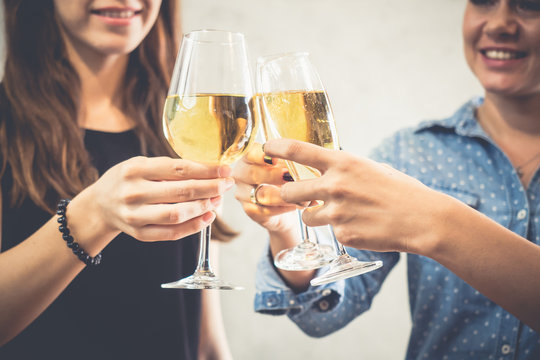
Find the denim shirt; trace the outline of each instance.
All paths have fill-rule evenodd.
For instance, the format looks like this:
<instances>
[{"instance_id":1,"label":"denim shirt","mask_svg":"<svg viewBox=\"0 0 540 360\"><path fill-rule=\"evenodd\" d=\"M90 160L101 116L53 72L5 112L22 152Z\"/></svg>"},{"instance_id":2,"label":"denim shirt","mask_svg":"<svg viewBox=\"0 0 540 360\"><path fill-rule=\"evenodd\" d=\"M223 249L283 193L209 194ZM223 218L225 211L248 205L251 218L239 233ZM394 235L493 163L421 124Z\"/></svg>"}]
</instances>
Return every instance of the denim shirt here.
<instances>
[{"instance_id":1,"label":"denim shirt","mask_svg":"<svg viewBox=\"0 0 540 360\"><path fill-rule=\"evenodd\" d=\"M523 187L515 170L507 157L482 129L475 118L475 109L483 102L483 98L474 98L461 107L452 117L443 120L424 122L415 128L401 130L385 141L372 154L372 159L386 163L418 179L426 185L460 200L523 237L540 245L540 192L539 171L535 174L527 190ZM408 282L412 326L406 359L540 359L540 335L481 294L439 263L427 257L407 254ZM360 259L381 259L384 263L383 267L370 273L318 287L311 287L297 295L286 285L273 266L267 251L262 257L257 270L255 310L262 313L285 314L310 336L320 337L338 330L369 308L383 281L400 258L397 252L378 253L346 248L350 254Z\"/></svg>"}]
</instances>

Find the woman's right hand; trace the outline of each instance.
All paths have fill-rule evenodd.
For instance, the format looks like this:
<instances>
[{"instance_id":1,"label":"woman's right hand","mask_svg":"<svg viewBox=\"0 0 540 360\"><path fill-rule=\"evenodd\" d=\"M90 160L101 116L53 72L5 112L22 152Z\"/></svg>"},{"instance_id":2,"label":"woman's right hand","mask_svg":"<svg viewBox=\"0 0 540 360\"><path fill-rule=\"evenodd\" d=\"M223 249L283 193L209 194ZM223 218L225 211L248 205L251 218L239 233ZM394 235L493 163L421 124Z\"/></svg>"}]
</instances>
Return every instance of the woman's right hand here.
<instances>
[{"instance_id":1,"label":"woman's right hand","mask_svg":"<svg viewBox=\"0 0 540 360\"><path fill-rule=\"evenodd\" d=\"M115 235L122 231L141 241L175 240L197 232L212 222L215 217L214 211L222 201L221 195L234 185L234 180L230 178L231 170L228 166L207 165L186 160L166 157L135 157L116 165L103 174L97 181L83 192L88 192L94 208L107 232Z\"/></svg>"},{"instance_id":2,"label":"woman's right hand","mask_svg":"<svg viewBox=\"0 0 540 360\"><path fill-rule=\"evenodd\" d=\"M249 217L271 232L279 233L280 232L289 231L292 227L297 226L297 220L291 220L290 212L296 209L296 205L284 202L280 195L281 185L292 179L289 174L284 161L277 159L273 159L267 158L265 163L264 153L261 144L254 144L249 152L236 165L233 172L233 176L236 182L237 186L235 197L242 205L244 210ZM256 191L256 201L259 203L253 203L251 194L260 184L264 184ZM286 180L288 174L289 180Z\"/></svg>"}]
</instances>

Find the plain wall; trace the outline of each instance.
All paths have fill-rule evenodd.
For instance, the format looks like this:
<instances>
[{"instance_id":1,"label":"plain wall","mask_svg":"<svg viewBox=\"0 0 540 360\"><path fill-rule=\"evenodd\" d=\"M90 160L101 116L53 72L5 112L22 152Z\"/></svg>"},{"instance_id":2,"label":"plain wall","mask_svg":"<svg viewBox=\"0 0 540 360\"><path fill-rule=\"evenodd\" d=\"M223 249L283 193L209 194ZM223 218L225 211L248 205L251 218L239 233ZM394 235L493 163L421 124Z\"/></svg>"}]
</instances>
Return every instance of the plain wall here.
<instances>
[{"instance_id":1,"label":"plain wall","mask_svg":"<svg viewBox=\"0 0 540 360\"><path fill-rule=\"evenodd\" d=\"M482 92L463 60L461 37L461 17L466 2L462 0L384 0L370 1L348 0L183 0L183 31L208 28L238 31L245 33L253 65L257 56L301 50L310 52L332 101L342 146L348 151L363 157L385 137L400 127L413 125L421 120L446 117L468 98ZM231 190L225 202L225 219L242 234L234 242L221 246L219 276L246 287L244 291L222 292L222 303L227 334L235 359L286 360L313 359L400 359L404 357L411 324L408 305L405 256L390 274L370 310L336 333L321 339L311 339L286 318L255 314L253 308L255 265L262 252L266 239L265 230L250 221L234 198ZM4 58L4 41L0 36L0 59ZM4 70L0 66L0 79Z\"/></svg>"}]
</instances>

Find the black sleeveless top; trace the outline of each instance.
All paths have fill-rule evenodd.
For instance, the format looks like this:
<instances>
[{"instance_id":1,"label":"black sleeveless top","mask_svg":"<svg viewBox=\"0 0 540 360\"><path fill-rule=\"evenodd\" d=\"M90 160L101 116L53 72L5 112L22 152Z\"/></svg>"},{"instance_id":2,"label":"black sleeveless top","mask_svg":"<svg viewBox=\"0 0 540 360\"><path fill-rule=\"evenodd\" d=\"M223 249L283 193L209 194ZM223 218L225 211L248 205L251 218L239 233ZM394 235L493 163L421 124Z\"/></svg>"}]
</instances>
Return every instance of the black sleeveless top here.
<instances>
[{"instance_id":1,"label":"black sleeveless top","mask_svg":"<svg viewBox=\"0 0 540 360\"><path fill-rule=\"evenodd\" d=\"M200 290L161 289L160 284L177 280L192 273L195 269L198 245L196 234L179 241L148 243L141 242L121 233L103 251L103 262L97 267L86 267L65 290L40 316L15 338L0 348L0 360L55 359L196 359L200 321ZM20 208L9 208L9 193L12 180L9 168L2 180L2 250L6 251L28 237L46 222L51 216L27 199ZM87 130L85 136L85 144L100 174L119 162L140 154L140 144L134 132L110 133ZM25 280L21 279L20 287L24 287ZM59 232L58 241L62 240Z\"/></svg>"}]
</instances>

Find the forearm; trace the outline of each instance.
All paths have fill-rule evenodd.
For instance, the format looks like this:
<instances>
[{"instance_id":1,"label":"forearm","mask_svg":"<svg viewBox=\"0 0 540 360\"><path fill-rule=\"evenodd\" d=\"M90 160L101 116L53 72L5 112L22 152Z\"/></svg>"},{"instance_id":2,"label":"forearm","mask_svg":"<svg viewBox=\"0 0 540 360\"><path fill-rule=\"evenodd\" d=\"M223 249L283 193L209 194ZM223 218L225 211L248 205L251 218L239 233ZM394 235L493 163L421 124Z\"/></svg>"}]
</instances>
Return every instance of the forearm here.
<instances>
[{"instance_id":1,"label":"forearm","mask_svg":"<svg viewBox=\"0 0 540 360\"><path fill-rule=\"evenodd\" d=\"M55 216L27 239L12 249L0 254L0 333L0 345L5 343L15 336L25 328L47 308L85 266L73 253L63 240L58 228L57 216ZM103 233L101 228L94 223L88 211L88 205L83 194L80 199L76 197L68 207L68 225L75 239L90 255L94 256L115 236L111 233L107 234Z\"/></svg>"},{"instance_id":2,"label":"forearm","mask_svg":"<svg viewBox=\"0 0 540 360\"><path fill-rule=\"evenodd\" d=\"M486 296L536 330L540 330L540 253L540 247L500 225L482 214L457 201L452 199L436 214L436 235L431 239L425 239L423 244L410 251L428 256L439 262Z\"/></svg>"}]
</instances>

